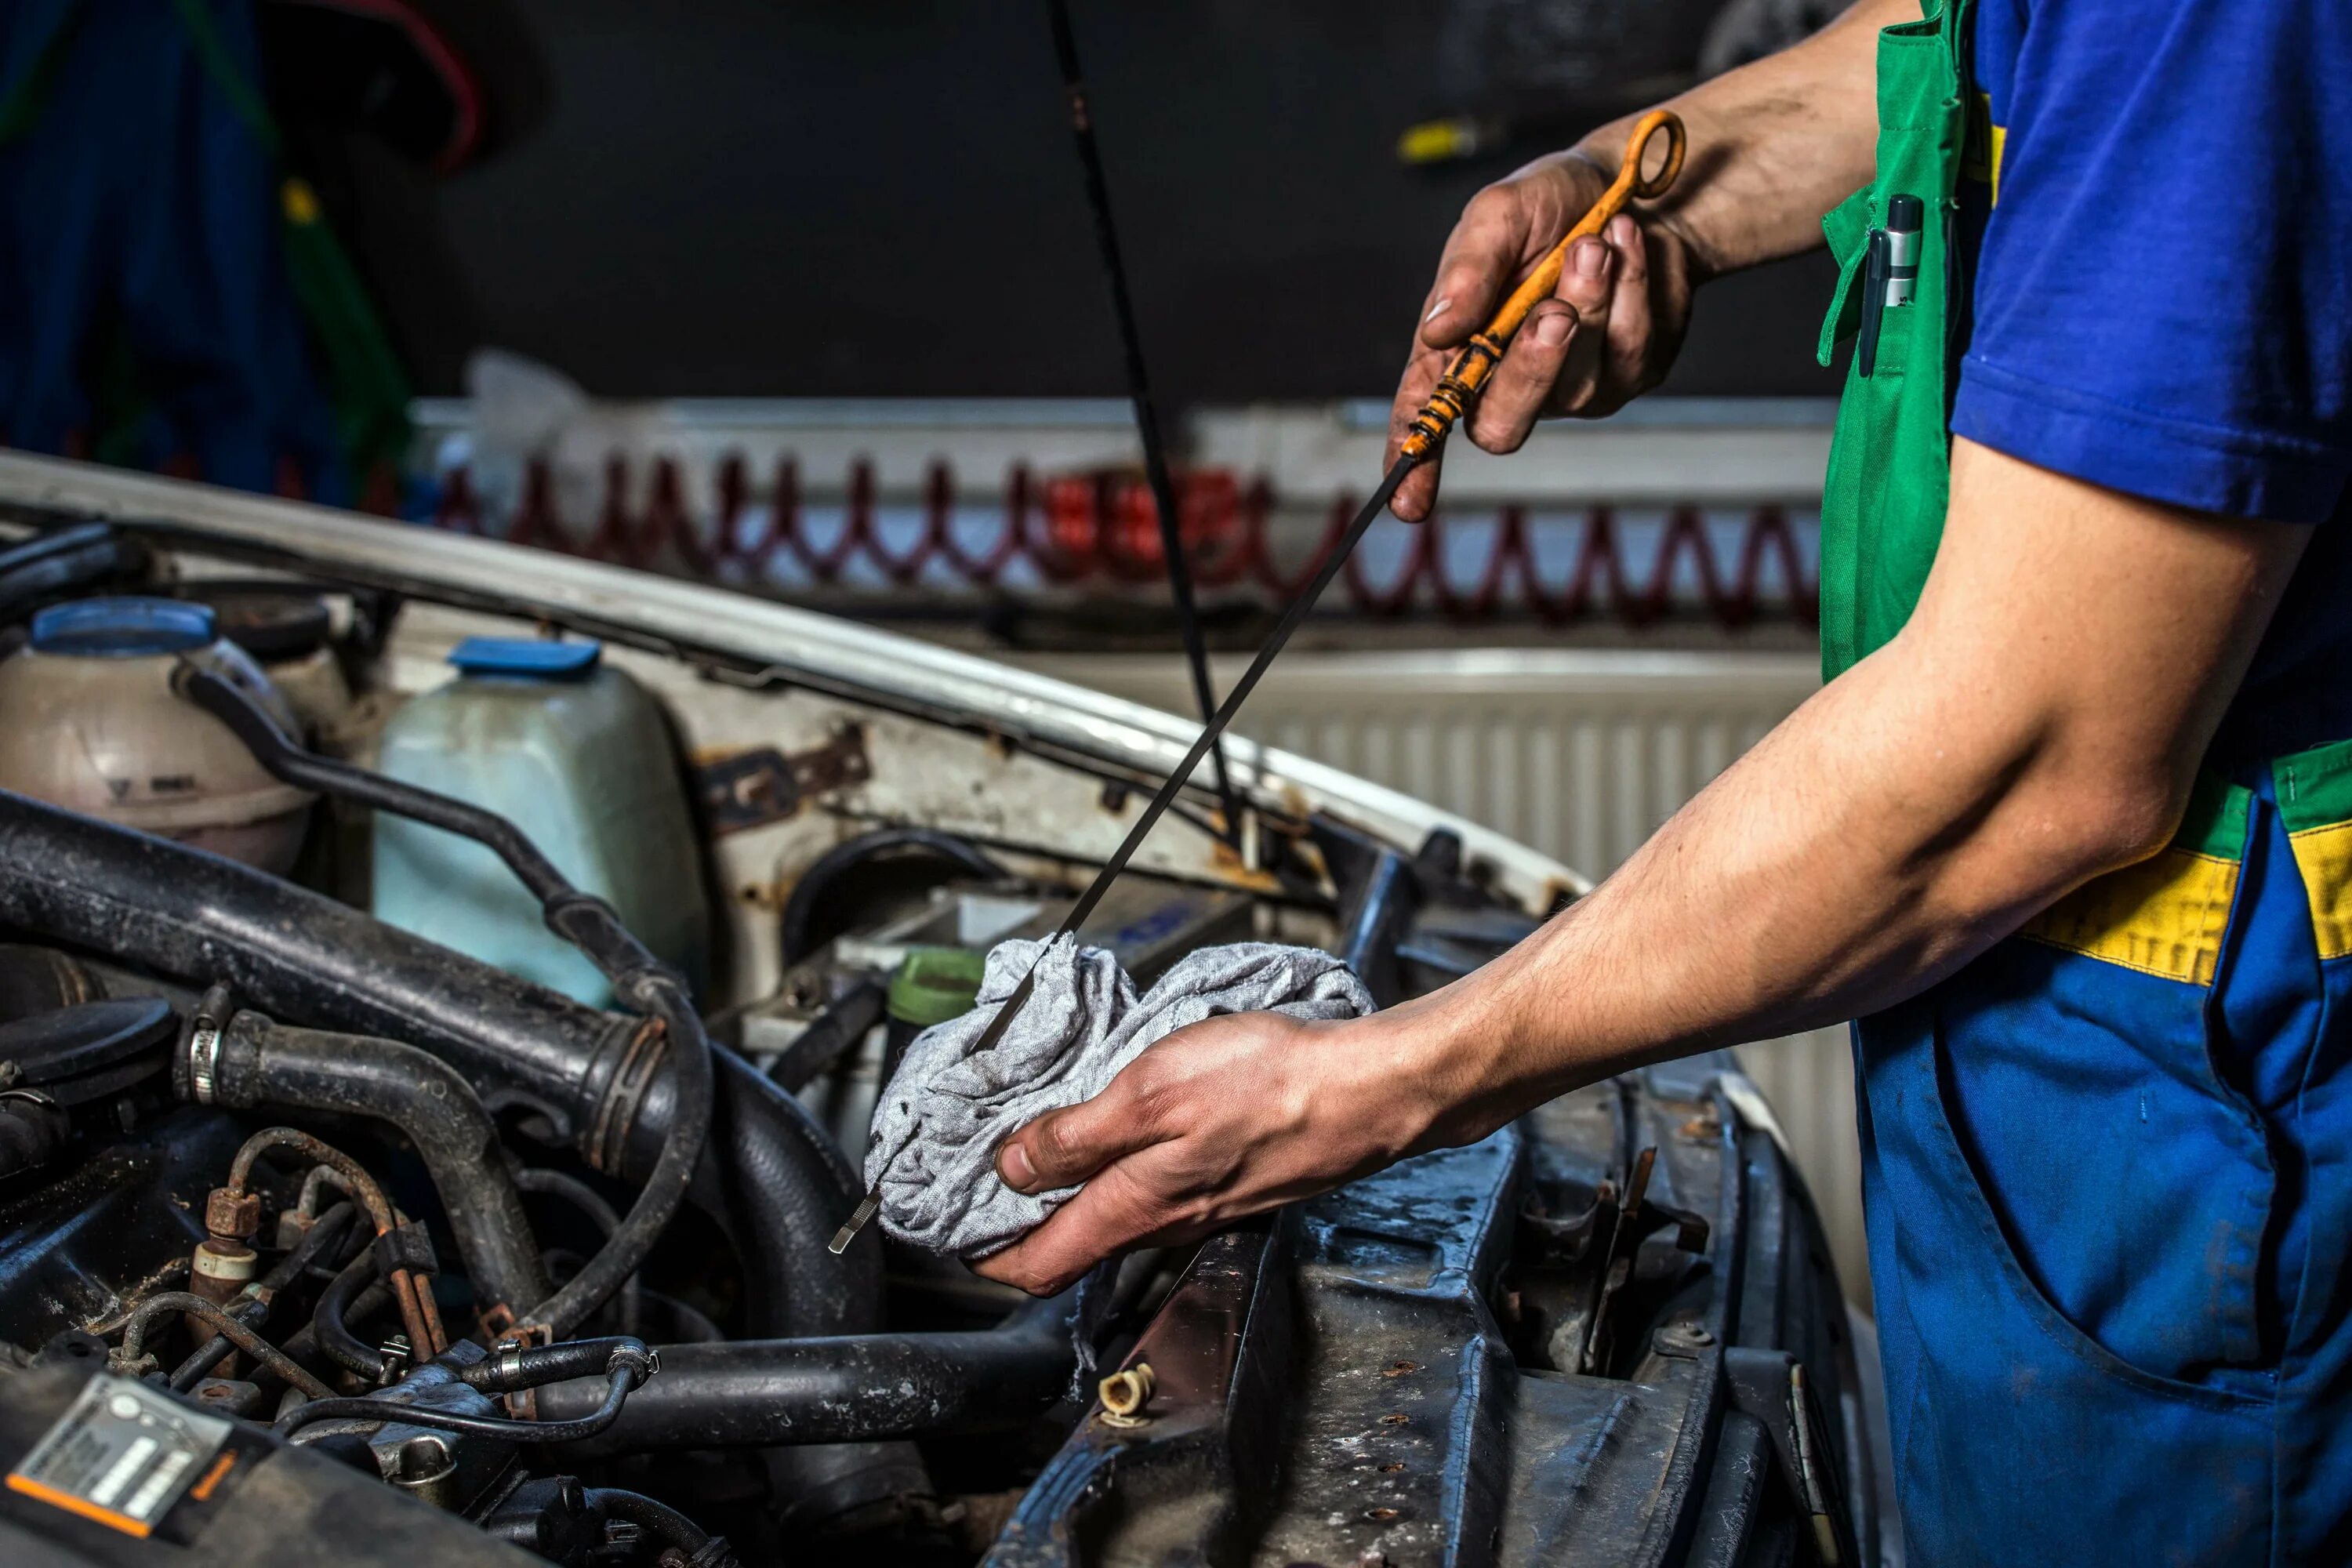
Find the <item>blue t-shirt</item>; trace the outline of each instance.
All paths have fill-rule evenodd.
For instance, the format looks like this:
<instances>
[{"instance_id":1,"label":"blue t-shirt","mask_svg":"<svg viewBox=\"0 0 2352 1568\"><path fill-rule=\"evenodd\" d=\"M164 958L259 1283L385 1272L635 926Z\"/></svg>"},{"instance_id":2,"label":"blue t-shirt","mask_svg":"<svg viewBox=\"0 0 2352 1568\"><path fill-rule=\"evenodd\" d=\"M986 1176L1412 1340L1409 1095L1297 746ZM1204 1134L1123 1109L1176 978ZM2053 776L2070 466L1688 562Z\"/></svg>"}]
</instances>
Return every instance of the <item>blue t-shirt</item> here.
<instances>
[{"instance_id":1,"label":"blue t-shirt","mask_svg":"<svg viewBox=\"0 0 2352 1568\"><path fill-rule=\"evenodd\" d=\"M1973 65L1979 112L1962 201L1962 258L1975 258L1969 328L1951 416L1954 432L2036 465L2143 497L2214 512L2318 525L2290 590L2217 741L2212 762L2224 768L2352 734L2352 0L1977 0Z\"/></svg>"}]
</instances>

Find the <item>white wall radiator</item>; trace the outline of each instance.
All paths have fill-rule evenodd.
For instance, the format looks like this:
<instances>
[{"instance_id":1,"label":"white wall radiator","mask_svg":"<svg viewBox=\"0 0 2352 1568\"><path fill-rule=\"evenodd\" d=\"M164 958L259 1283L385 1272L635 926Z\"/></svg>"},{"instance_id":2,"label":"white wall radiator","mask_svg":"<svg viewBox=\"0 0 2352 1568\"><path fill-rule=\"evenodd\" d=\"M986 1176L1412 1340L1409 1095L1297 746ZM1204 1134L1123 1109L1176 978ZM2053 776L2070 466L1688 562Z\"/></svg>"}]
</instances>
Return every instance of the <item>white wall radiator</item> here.
<instances>
[{"instance_id":1,"label":"white wall radiator","mask_svg":"<svg viewBox=\"0 0 2352 1568\"><path fill-rule=\"evenodd\" d=\"M1817 662L1811 655L1736 651L1680 652L1526 648L1286 652L1244 710L1235 728L1246 736L1327 762L1505 832L1597 879L1613 868L1673 812L1817 688ZM1864 1245L1852 1063L1844 1030L1833 1028L1741 1047L1740 1058L1774 1107L1817 1204L1846 1293L1866 1310L1871 1300ZM1172 711L1190 711L1191 697L1178 656L1015 655L1015 663ZM1241 674L1245 659L1213 661L1221 691Z\"/></svg>"}]
</instances>

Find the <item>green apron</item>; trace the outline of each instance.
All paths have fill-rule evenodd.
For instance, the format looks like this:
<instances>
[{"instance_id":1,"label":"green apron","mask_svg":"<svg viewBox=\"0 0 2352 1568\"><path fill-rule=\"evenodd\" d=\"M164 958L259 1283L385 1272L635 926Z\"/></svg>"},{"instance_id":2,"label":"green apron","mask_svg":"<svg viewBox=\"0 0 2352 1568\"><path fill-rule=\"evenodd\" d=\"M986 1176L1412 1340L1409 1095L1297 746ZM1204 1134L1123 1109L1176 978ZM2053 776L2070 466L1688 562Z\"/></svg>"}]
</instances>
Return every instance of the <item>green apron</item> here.
<instances>
[{"instance_id":1,"label":"green apron","mask_svg":"<svg viewBox=\"0 0 2352 1568\"><path fill-rule=\"evenodd\" d=\"M1865 378L1856 357L1841 397L1822 511L1821 627L1824 678L1833 678L1895 635L1915 606L1940 539L1948 492L1952 236L1967 125L1964 60L1967 0L1955 0L1948 27L1930 0L1927 19L1884 29L1879 48L1877 178L1823 219L1830 247L1842 270L1817 352L1823 367L1860 325L1866 240L1895 193L1916 195L1925 207L1917 287L1911 304L1883 310L1873 373Z\"/></svg>"},{"instance_id":2,"label":"green apron","mask_svg":"<svg viewBox=\"0 0 2352 1568\"><path fill-rule=\"evenodd\" d=\"M2249 780L2206 779L2171 847L2144 862L2092 881L1931 991L1854 1025L1864 1205L1908 1563L2342 1563L2352 1551L2352 1284L2342 1258L2352 1221L2352 1031L2333 1020L2352 1016L2352 743L2277 759ZM1949 490L1949 410L1968 284L1953 249L1963 179L1990 177L1999 144L1972 106L1966 0L1924 0L1925 19L1884 30L1877 58L1877 175L1823 222L1842 274L1820 346L1822 362L1861 325L1867 238L1898 193L1923 202L1920 268L1912 303L1883 311L1873 374L1848 371L1822 507L1822 631L1824 676L1832 679L1892 637L1915 607L1940 539Z\"/></svg>"}]
</instances>

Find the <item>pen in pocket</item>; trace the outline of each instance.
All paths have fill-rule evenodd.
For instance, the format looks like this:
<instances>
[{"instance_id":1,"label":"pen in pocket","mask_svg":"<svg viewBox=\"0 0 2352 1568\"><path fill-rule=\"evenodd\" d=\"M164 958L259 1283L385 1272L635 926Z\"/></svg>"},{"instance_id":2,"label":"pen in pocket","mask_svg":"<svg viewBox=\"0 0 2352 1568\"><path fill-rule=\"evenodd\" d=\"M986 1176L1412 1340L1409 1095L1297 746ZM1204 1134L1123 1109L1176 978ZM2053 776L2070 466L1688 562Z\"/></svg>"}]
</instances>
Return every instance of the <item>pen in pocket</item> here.
<instances>
[{"instance_id":1,"label":"pen in pocket","mask_svg":"<svg viewBox=\"0 0 2352 1568\"><path fill-rule=\"evenodd\" d=\"M1916 195L1896 195L1888 199L1885 226L1870 232L1865 257L1862 316L1856 353L1858 374L1866 378L1874 374L1884 310L1909 306L1915 299L1920 258L1923 205Z\"/></svg>"}]
</instances>

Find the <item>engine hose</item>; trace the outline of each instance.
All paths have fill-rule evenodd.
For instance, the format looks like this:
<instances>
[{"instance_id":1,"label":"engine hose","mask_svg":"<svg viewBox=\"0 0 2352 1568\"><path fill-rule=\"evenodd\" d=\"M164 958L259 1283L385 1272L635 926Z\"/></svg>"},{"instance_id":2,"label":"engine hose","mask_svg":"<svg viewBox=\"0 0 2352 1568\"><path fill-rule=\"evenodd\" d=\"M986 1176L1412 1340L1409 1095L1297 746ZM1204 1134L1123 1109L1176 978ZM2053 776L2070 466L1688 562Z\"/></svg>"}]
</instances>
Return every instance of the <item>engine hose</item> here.
<instances>
[{"instance_id":1,"label":"engine hose","mask_svg":"<svg viewBox=\"0 0 2352 1568\"><path fill-rule=\"evenodd\" d=\"M569 1282L520 1315L561 1339L635 1275L685 1197L710 1127L712 1096L710 1047L682 979L660 964L605 901L574 887L515 824L488 810L302 750L249 695L212 671L184 660L173 672L174 691L226 724L274 778L325 796L400 816L475 840L495 850L541 906L548 927L577 948L611 981L616 996L663 1027L675 1110L663 1145L628 1214L605 1244Z\"/></svg>"},{"instance_id":2,"label":"engine hose","mask_svg":"<svg viewBox=\"0 0 2352 1568\"><path fill-rule=\"evenodd\" d=\"M390 1303L392 1296L381 1282L371 1280L352 1298L338 1321L343 1324L366 1321ZM281 1348L296 1363L315 1367L314 1357L333 1361L321 1348L318 1330L318 1318L303 1323L283 1342ZM356 1374L380 1383L380 1379L364 1372ZM346 1332L345 1339L353 1343L359 1342ZM367 1347L360 1342L359 1349L365 1351Z\"/></svg>"},{"instance_id":3,"label":"engine hose","mask_svg":"<svg viewBox=\"0 0 2352 1568\"><path fill-rule=\"evenodd\" d=\"M340 1242L355 1212L350 1203L338 1203L316 1217L299 1240L228 1310L241 1322L257 1329L266 1319L274 1298L333 1244ZM215 1335L173 1371L168 1382L173 1390L185 1392L236 1350L225 1336Z\"/></svg>"},{"instance_id":4,"label":"engine hose","mask_svg":"<svg viewBox=\"0 0 2352 1568\"><path fill-rule=\"evenodd\" d=\"M966 1332L887 1333L798 1340L682 1344L660 1347L661 1376L632 1398L626 1410L583 1454L616 1454L636 1450L868 1442L1015 1427L1052 1405L1067 1389L1076 1358L1069 1330L1072 1296L1024 1305L996 1330ZM596 1379L577 1378L541 1387L535 1406L543 1418L570 1418L594 1409L601 1394Z\"/></svg>"},{"instance_id":5,"label":"engine hose","mask_svg":"<svg viewBox=\"0 0 2352 1568\"><path fill-rule=\"evenodd\" d=\"M659 1368L656 1355L635 1336L610 1336L537 1346L507 1343L497 1348L485 1359L457 1369L457 1380L479 1392L500 1394L534 1389L557 1381L606 1373L615 1365L641 1362L648 1375Z\"/></svg>"},{"instance_id":6,"label":"engine hose","mask_svg":"<svg viewBox=\"0 0 2352 1568\"><path fill-rule=\"evenodd\" d=\"M515 1184L521 1192L557 1197L589 1219L606 1241L620 1224L619 1215L592 1185L563 1172L541 1167L526 1167L514 1171ZM633 1274L623 1285L617 1296L617 1314L622 1333L634 1335L639 1332L642 1309L642 1289L639 1277Z\"/></svg>"},{"instance_id":7,"label":"engine hose","mask_svg":"<svg viewBox=\"0 0 2352 1568\"><path fill-rule=\"evenodd\" d=\"M816 912L847 873L870 874L877 861L929 861L948 872L984 880L1003 880L1007 875L1003 867L964 837L933 829L912 826L880 828L849 839L819 857L798 877L780 912L778 939L782 963L788 967L804 958L820 943L814 931Z\"/></svg>"},{"instance_id":8,"label":"engine hose","mask_svg":"<svg viewBox=\"0 0 2352 1568\"><path fill-rule=\"evenodd\" d=\"M315 1304L310 1324L312 1342L320 1353L340 1367L378 1385L386 1382L389 1369L383 1354L353 1333L348 1326L354 1314L354 1299L367 1287L376 1283L377 1263L373 1249L363 1249L322 1289Z\"/></svg>"},{"instance_id":9,"label":"engine hose","mask_svg":"<svg viewBox=\"0 0 2352 1568\"><path fill-rule=\"evenodd\" d=\"M187 1073L196 1100L239 1110L286 1108L370 1117L392 1122L416 1150L438 1194L475 1297L476 1314L486 1335L494 1340L512 1328L519 1310L542 1302L552 1293L496 1126L464 1075L424 1050L383 1038L280 1026L257 1012L239 1010L216 1033L207 1074ZM190 1030L191 1050L202 1037Z\"/></svg>"}]
</instances>

